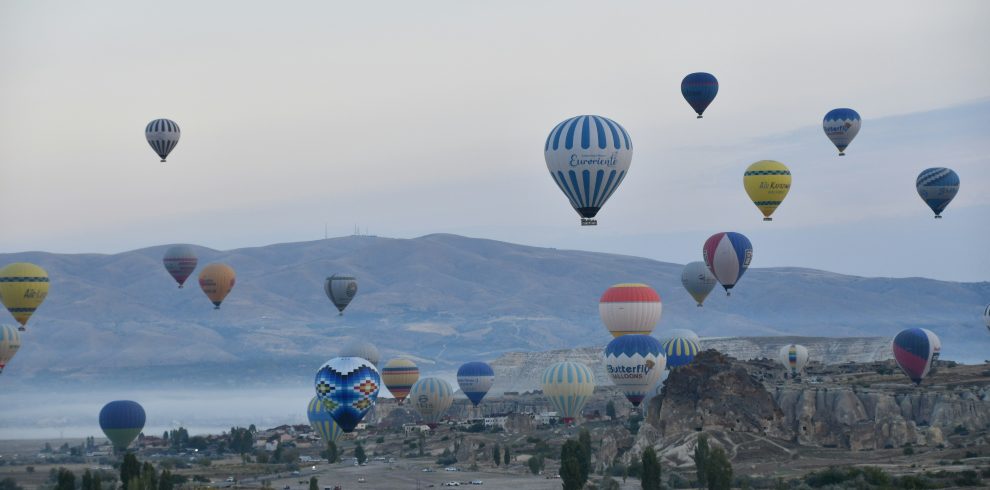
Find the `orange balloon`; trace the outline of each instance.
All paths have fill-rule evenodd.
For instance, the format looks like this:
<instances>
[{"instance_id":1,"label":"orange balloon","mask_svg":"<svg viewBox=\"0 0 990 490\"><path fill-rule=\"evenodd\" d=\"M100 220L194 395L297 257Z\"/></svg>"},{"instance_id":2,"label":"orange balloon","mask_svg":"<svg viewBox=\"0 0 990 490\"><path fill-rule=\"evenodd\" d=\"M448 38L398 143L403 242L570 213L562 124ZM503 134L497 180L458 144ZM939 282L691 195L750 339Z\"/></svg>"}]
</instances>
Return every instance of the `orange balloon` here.
<instances>
[{"instance_id":1,"label":"orange balloon","mask_svg":"<svg viewBox=\"0 0 990 490\"><path fill-rule=\"evenodd\" d=\"M234 286L236 278L234 270L230 266L220 263L211 263L202 269L199 275L199 283L202 290L215 305L215 309L219 309L222 302Z\"/></svg>"}]
</instances>

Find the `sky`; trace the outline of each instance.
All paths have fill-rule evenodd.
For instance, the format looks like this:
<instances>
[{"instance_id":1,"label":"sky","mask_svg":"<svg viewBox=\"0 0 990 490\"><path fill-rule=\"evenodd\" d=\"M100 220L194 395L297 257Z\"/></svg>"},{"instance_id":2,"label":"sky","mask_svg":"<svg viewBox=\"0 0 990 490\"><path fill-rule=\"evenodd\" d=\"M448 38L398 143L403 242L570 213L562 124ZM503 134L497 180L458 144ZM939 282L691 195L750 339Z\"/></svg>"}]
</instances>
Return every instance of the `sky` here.
<instances>
[{"instance_id":1,"label":"sky","mask_svg":"<svg viewBox=\"0 0 990 490\"><path fill-rule=\"evenodd\" d=\"M988 2L868 2L846 10L832 4L708 2L703 10L688 2L319 2L177 1L164 3L11 1L0 6L0 251L112 252L181 241L225 249L351 234L356 225L374 235L409 238L443 231L533 245L632 254L673 262L700 260L701 245L712 232L745 232L755 244L753 267L802 266L867 276L922 277L964 281L990 281L990 194L981 191L990 180L990 76ZM636 144L629 176L599 215L599 227L580 227L578 217L550 178L541 152L546 136L557 123L576 114L600 114L622 123ZM761 158L789 164L794 176L792 192L768 224L742 190L742 170ZM962 190L938 222L914 192L915 176L930 166L949 166L962 177ZM841 159L821 130L821 116L834 107L853 107L865 118L858 136ZM694 71L710 71L720 79L719 96L699 121L679 93L680 79ZM182 127L182 138L165 165L159 162L141 134L148 120L170 117Z\"/></svg>"}]
</instances>

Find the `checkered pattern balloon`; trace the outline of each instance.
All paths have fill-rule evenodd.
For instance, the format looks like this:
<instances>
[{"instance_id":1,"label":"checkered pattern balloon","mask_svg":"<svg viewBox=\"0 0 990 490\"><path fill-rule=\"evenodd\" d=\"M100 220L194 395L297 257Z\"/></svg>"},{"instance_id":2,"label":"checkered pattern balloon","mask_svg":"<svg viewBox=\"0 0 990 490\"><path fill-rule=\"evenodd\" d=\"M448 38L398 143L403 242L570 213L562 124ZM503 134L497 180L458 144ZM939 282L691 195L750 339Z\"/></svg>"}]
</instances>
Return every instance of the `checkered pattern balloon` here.
<instances>
[{"instance_id":1,"label":"checkered pattern balloon","mask_svg":"<svg viewBox=\"0 0 990 490\"><path fill-rule=\"evenodd\" d=\"M367 413L375 404L381 385L381 378L376 368L365 359L356 357L337 357L326 362L316 374L315 383L316 394L325 409L344 432L351 432Z\"/></svg>"}]
</instances>

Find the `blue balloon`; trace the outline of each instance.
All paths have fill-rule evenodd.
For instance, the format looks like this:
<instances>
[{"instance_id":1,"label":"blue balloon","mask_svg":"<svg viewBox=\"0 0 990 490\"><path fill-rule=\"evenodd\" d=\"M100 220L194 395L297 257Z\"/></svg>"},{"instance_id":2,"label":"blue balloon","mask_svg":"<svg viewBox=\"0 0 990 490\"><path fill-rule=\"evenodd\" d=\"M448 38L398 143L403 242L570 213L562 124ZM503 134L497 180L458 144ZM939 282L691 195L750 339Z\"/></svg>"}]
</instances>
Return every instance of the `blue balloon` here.
<instances>
[{"instance_id":1,"label":"blue balloon","mask_svg":"<svg viewBox=\"0 0 990 490\"><path fill-rule=\"evenodd\" d=\"M457 372L457 380L460 388L475 407L479 404L492 386L495 376L494 370L487 363L481 362L469 362L462 365Z\"/></svg>"},{"instance_id":2,"label":"blue balloon","mask_svg":"<svg viewBox=\"0 0 990 490\"><path fill-rule=\"evenodd\" d=\"M314 397L308 404L307 409L307 416L311 425L323 439L325 443L331 442L335 442L342 436L343 431L325 408L323 404L318 397Z\"/></svg>"},{"instance_id":3,"label":"blue balloon","mask_svg":"<svg viewBox=\"0 0 990 490\"><path fill-rule=\"evenodd\" d=\"M927 169L920 173L916 182L917 191L920 196L935 214L935 218L941 218L941 213L957 194L960 184L959 177L952 169L937 167Z\"/></svg>"},{"instance_id":4,"label":"blue balloon","mask_svg":"<svg viewBox=\"0 0 990 490\"><path fill-rule=\"evenodd\" d=\"M667 358L667 367L672 369L686 365L690 363L700 350L699 344L690 338L674 337L663 342L663 349Z\"/></svg>"},{"instance_id":5,"label":"blue balloon","mask_svg":"<svg viewBox=\"0 0 990 490\"><path fill-rule=\"evenodd\" d=\"M650 335L630 334L614 338L605 348L605 363L606 371L617 386L634 406L639 406L646 396L648 392L659 380L664 369L666 362L660 341Z\"/></svg>"},{"instance_id":6,"label":"blue balloon","mask_svg":"<svg viewBox=\"0 0 990 490\"><path fill-rule=\"evenodd\" d=\"M830 111L826 114L823 120L823 129L828 138L832 141L839 151L839 155L843 156L846 148L856 136L861 126L861 117L856 111L848 108L838 108Z\"/></svg>"},{"instance_id":7,"label":"blue balloon","mask_svg":"<svg viewBox=\"0 0 990 490\"><path fill-rule=\"evenodd\" d=\"M717 95L718 91L718 82L715 76L708 73L700 72L687 75L682 81L681 88L682 94L687 101L698 115L697 118L702 118L703 113Z\"/></svg>"},{"instance_id":8,"label":"blue balloon","mask_svg":"<svg viewBox=\"0 0 990 490\"><path fill-rule=\"evenodd\" d=\"M326 362L316 374L315 381L316 393L323 405L344 432L351 432L375 404L382 383L377 369L366 359L355 357L337 357Z\"/></svg>"},{"instance_id":9,"label":"blue balloon","mask_svg":"<svg viewBox=\"0 0 990 490\"><path fill-rule=\"evenodd\" d=\"M940 341L934 333L926 329L920 328L910 328L899 332L891 344L895 360L904 372L915 384L920 385L923 379L932 372L932 367L940 355L941 345Z\"/></svg>"},{"instance_id":10,"label":"blue balloon","mask_svg":"<svg viewBox=\"0 0 990 490\"><path fill-rule=\"evenodd\" d=\"M99 416L100 427L116 449L123 450L134 440L144 427L146 420L146 415L144 409L139 403L128 400L118 400L107 403L101 410Z\"/></svg>"}]
</instances>

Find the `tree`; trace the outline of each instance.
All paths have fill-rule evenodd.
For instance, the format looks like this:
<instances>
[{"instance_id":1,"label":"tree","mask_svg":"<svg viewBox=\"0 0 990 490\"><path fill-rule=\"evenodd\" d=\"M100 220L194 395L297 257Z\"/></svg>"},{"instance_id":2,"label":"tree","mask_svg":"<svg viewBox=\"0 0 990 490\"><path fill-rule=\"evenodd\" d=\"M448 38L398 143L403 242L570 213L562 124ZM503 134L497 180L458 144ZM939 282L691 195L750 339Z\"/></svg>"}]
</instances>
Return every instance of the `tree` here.
<instances>
[{"instance_id":1,"label":"tree","mask_svg":"<svg viewBox=\"0 0 990 490\"><path fill-rule=\"evenodd\" d=\"M655 451L652 447L648 447L643 451L642 458L641 481L641 486L643 490L661 490L661 468Z\"/></svg>"},{"instance_id":2,"label":"tree","mask_svg":"<svg viewBox=\"0 0 990 490\"><path fill-rule=\"evenodd\" d=\"M583 478L586 481L590 473L591 467L591 439L590 434L587 429L582 428L579 433L578 442L582 451L579 456L579 461Z\"/></svg>"},{"instance_id":3,"label":"tree","mask_svg":"<svg viewBox=\"0 0 990 490\"><path fill-rule=\"evenodd\" d=\"M609 476L605 476L602 480L599 486L599 490L620 490L620 484L614 480Z\"/></svg>"},{"instance_id":4,"label":"tree","mask_svg":"<svg viewBox=\"0 0 990 490\"><path fill-rule=\"evenodd\" d=\"M59 468L57 475L57 483L54 490L75 490L75 476L73 472L65 468Z\"/></svg>"},{"instance_id":5,"label":"tree","mask_svg":"<svg viewBox=\"0 0 990 490\"><path fill-rule=\"evenodd\" d=\"M169 438L169 433L167 430L163 432L163 434L162 439L166 442L168 442Z\"/></svg>"},{"instance_id":6,"label":"tree","mask_svg":"<svg viewBox=\"0 0 990 490\"><path fill-rule=\"evenodd\" d=\"M606 415L612 419L616 419L616 411L614 402L611 400L609 400L606 406Z\"/></svg>"},{"instance_id":7,"label":"tree","mask_svg":"<svg viewBox=\"0 0 990 490\"><path fill-rule=\"evenodd\" d=\"M357 460L359 464L363 464L367 459L363 446L359 442L354 449L354 455Z\"/></svg>"},{"instance_id":8,"label":"tree","mask_svg":"<svg viewBox=\"0 0 990 490\"><path fill-rule=\"evenodd\" d=\"M150 490L157 489L158 483L157 474L153 465L148 462L142 464L141 473L141 488L144 490Z\"/></svg>"},{"instance_id":9,"label":"tree","mask_svg":"<svg viewBox=\"0 0 990 490\"><path fill-rule=\"evenodd\" d=\"M327 459L328 463L334 463L338 461L339 457L338 449L336 443L333 441L328 441L326 449L321 453L321 456Z\"/></svg>"},{"instance_id":10,"label":"tree","mask_svg":"<svg viewBox=\"0 0 990 490\"><path fill-rule=\"evenodd\" d=\"M81 490L93 490L92 484L93 476L90 470L86 469L82 476L81 485Z\"/></svg>"},{"instance_id":11,"label":"tree","mask_svg":"<svg viewBox=\"0 0 990 490\"><path fill-rule=\"evenodd\" d=\"M710 449L706 434L701 434L698 438L696 447L694 453L694 460L696 468L696 472L698 483L701 488L707 488L707 469L706 469L710 453Z\"/></svg>"},{"instance_id":12,"label":"tree","mask_svg":"<svg viewBox=\"0 0 990 490\"><path fill-rule=\"evenodd\" d=\"M7 477L0 480L0 490L23 490L23 488L16 484L16 480L11 477Z\"/></svg>"},{"instance_id":13,"label":"tree","mask_svg":"<svg viewBox=\"0 0 990 490\"><path fill-rule=\"evenodd\" d=\"M495 466L499 466L501 461L500 454L500 448L497 444L493 446L493 461L495 465Z\"/></svg>"},{"instance_id":14,"label":"tree","mask_svg":"<svg viewBox=\"0 0 990 490\"><path fill-rule=\"evenodd\" d=\"M91 490L102 490L102 484L100 472L98 472L93 475L91 486ZM113 488L113 485L110 486Z\"/></svg>"},{"instance_id":15,"label":"tree","mask_svg":"<svg viewBox=\"0 0 990 490\"><path fill-rule=\"evenodd\" d=\"M503 453L503 464L507 467L510 463L510 452L509 447L505 447Z\"/></svg>"},{"instance_id":16,"label":"tree","mask_svg":"<svg viewBox=\"0 0 990 490\"><path fill-rule=\"evenodd\" d=\"M426 438L424 433L423 432L419 432L418 439L418 448L419 456L423 456L424 454L425 438Z\"/></svg>"},{"instance_id":17,"label":"tree","mask_svg":"<svg viewBox=\"0 0 990 490\"><path fill-rule=\"evenodd\" d=\"M580 444L574 440L567 440L561 448L561 461L559 473L563 484L563 490L581 490L588 479L582 472L580 460L582 451Z\"/></svg>"},{"instance_id":18,"label":"tree","mask_svg":"<svg viewBox=\"0 0 990 490\"><path fill-rule=\"evenodd\" d=\"M173 490L173 481L172 476L169 470L163 469L159 478L158 482L158 486L157 490Z\"/></svg>"},{"instance_id":19,"label":"tree","mask_svg":"<svg viewBox=\"0 0 990 490\"><path fill-rule=\"evenodd\" d=\"M318 485L318 481L317 477L314 476L310 478L308 490L320 490Z\"/></svg>"},{"instance_id":20,"label":"tree","mask_svg":"<svg viewBox=\"0 0 990 490\"><path fill-rule=\"evenodd\" d=\"M123 461L120 467L120 479L124 490L129 490L129 486L132 480L140 476L141 468L140 464L133 453L128 452L124 457Z\"/></svg>"},{"instance_id":21,"label":"tree","mask_svg":"<svg viewBox=\"0 0 990 490\"><path fill-rule=\"evenodd\" d=\"M544 465L544 461L543 456L539 455L534 455L528 460L527 464L532 474L537 475L543 470Z\"/></svg>"},{"instance_id":22,"label":"tree","mask_svg":"<svg viewBox=\"0 0 990 490\"><path fill-rule=\"evenodd\" d=\"M724 450L719 447L712 449L706 464L706 472L707 488L710 490L730 490L733 476L733 472L731 464Z\"/></svg>"}]
</instances>

